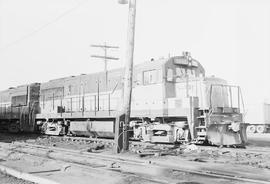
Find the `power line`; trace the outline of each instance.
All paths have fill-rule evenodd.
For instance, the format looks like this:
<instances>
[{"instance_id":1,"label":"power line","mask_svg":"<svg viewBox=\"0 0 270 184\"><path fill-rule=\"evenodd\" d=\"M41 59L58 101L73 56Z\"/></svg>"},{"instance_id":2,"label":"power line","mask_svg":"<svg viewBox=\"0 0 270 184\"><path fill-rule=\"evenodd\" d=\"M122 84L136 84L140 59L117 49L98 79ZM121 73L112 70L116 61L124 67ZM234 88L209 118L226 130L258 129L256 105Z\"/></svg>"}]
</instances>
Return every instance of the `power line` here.
<instances>
[{"instance_id":1,"label":"power line","mask_svg":"<svg viewBox=\"0 0 270 184\"><path fill-rule=\"evenodd\" d=\"M0 52L1 52L21 42L33 36L41 31L52 24L58 21L65 16L77 9L87 2L89 0L86 0L82 1L75 6L69 9L58 16L54 18L54 19L44 24L33 31L16 40L12 42L7 44L7 45L2 48L0 48Z\"/></svg>"}]
</instances>

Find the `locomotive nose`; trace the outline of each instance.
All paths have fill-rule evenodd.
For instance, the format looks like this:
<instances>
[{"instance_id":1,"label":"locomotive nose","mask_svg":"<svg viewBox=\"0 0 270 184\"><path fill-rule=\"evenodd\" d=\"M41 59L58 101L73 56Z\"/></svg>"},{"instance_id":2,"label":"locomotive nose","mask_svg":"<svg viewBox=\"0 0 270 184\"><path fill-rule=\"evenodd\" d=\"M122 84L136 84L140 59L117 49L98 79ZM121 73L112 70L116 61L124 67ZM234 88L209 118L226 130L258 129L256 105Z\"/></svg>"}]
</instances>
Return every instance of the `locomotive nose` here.
<instances>
[{"instance_id":1,"label":"locomotive nose","mask_svg":"<svg viewBox=\"0 0 270 184\"><path fill-rule=\"evenodd\" d=\"M213 124L209 126L207 133L207 137L209 142L215 145L245 145L247 141L246 130L247 126L245 123L235 122L230 122L232 123L217 124Z\"/></svg>"}]
</instances>

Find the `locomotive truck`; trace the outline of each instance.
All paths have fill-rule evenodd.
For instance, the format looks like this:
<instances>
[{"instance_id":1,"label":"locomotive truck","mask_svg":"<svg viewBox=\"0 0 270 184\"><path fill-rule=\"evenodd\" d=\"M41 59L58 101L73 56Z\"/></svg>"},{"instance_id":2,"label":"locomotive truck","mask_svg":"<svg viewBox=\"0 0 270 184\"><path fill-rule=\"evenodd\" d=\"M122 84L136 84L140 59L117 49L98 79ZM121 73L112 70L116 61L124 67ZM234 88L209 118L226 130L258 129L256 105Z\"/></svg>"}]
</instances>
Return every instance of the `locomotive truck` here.
<instances>
[{"instance_id":1,"label":"locomotive truck","mask_svg":"<svg viewBox=\"0 0 270 184\"><path fill-rule=\"evenodd\" d=\"M224 80L213 76L206 78L204 68L199 62L191 57L189 53L184 52L182 56L177 56L144 62L135 66L133 74L133 86L132 93L130 131L133 139L156 143L172 143L184 141L194 141L198 143L208 143L216 145L237 145L246 143L246 129L247 125L243 120L241 91L239 87L230 85ZM49 135L67 135L98 137L114 137L115 122L122 104L124 68L120 68L109 71L90 74L85 74L52 80L44 83L35 83L10 89L0 92L0 123L2 129L14 132L30 132L37 131L41 128L42 132Z\"/></svg>"}]
</instances>

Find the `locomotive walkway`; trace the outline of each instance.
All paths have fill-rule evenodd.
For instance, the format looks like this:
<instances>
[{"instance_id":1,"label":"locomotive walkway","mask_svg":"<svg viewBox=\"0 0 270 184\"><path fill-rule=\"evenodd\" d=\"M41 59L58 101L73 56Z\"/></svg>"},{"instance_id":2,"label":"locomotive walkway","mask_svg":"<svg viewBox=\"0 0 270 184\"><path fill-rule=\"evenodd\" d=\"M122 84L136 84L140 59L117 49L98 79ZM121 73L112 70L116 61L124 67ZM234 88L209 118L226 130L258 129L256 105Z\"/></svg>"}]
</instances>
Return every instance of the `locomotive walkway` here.
<instances>
[{"instance_id":1,"label":"locomotive walkway","mask_svg":"<svg viewBox=\"0 0 270 184\"><path fill-rule=\"evenodd\" d=\"M1 152L0 158L3 160L1 164L42 178L51 180L60 183L148 183L179 183L183 182L212 183L270 183L270 171L267 169L260 169L249 167L231 166L227 164L219 164L195 162L191 162L177 157L147 158L136 158L129 154L113 155L98 153L90 153L78 150L71 150L60 148L21 143L16 142L12 144L6 143L0 143L0 148Z\"/></svg>"}]
</instances>

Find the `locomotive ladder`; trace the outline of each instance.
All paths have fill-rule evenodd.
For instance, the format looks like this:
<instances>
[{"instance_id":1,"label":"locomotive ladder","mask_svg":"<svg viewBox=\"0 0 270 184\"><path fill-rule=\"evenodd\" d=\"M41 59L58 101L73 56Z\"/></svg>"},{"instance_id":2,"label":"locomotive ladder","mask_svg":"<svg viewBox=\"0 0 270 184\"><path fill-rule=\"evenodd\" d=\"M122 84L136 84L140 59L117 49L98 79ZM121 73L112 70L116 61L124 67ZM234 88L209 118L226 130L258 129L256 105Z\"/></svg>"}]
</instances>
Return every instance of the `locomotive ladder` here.
<instances>
[{"instance_id":1,"label":"locomotive ladder","mask_svg":"<svg viewBox=\"0 0 270 184\"><path fill-rule=\"evenodd\" d=\"M196 128L196 135L197 133L196 141L201 143L205 141L206 139L206 127L207 129L206 120L206 114L210 113L208 109L198 109L199 113L199 116L197 117L198 121L198 126L194 128Z\"/></svg>"}]
</instances>

